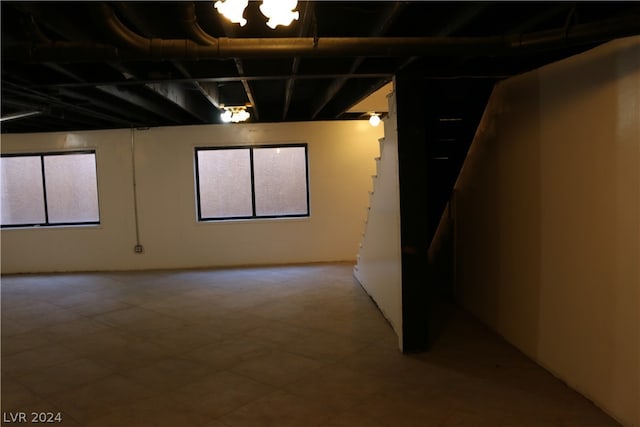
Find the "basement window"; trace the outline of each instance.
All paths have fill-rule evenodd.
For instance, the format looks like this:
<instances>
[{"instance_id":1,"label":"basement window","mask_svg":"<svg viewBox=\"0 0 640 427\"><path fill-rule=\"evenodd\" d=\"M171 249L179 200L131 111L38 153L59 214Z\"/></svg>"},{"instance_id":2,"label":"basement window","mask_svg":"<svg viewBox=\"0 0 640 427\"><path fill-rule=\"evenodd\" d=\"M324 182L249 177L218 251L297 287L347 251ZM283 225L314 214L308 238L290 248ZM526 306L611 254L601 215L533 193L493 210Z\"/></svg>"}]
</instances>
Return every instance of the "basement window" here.
<instances>
[{"instance_id":1,"label":"basement window","mask_svg":"<svg viewBox=\"0 0 640 427\"><path fill-rule=\"evenodd\" d=\"M70 152L2 155L0 164L1 188L1 228L14 227L62 226L71 225L90 225L99 224L99 211L95 151L84 151L82 152Z\"/></svg>"},{"instance_id":2,"label":"basement window","mask_svg":"<svg viewBox=\"0 0 640 427\"><path fill-rule=\"evenodd\" d=\"M306 144L243 147L200 147L195 150L197 211L198 221L295 217L309 217L308 165Z\"/></svg>"}]
</instances>

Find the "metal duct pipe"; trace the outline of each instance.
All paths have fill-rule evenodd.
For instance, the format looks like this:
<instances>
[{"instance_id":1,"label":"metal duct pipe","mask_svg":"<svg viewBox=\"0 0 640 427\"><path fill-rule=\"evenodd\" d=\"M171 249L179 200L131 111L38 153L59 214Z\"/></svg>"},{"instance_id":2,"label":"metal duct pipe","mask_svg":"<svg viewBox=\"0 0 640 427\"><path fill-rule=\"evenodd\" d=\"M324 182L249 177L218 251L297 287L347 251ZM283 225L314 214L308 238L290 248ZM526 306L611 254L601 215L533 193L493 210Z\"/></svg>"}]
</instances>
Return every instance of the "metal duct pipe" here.
<instances>
[{"instance_id":1,"label":"metal duct pipe","mask_svg":"<svg viewBox=\"0 0 640 427\"><path fill-rule=\"evenodd\" d=\"M153 40L141 36L130 29L120 21L111 7L103 3L98 3L93 6L96 8L94 13L98 21L105 26L114 40L115 43L120 47L143 52L149 49L149 41Z\"/></svg>"},{"instance_id":2,"label":"metal duct pipe","mask_svg":"<svg viewBox=\"0 0 640 427\"><path fill-rule=\"evenodd\" d=\"M298 56L305 57L375 56L379 57L426 56L476 56L487 55L498 56L519 51L540 50L606 41L618 37L640 34L640 18L632 15L628 17L588 24L576 25L567 31L563 29L502 37L423 37L309 38L212 38L211 43L205 46L183 39L176 40L148 39L131 32L116 17L108 22L119 39L119 45L124 45L122 49L102 44L57 42L34 44L26 43L8 44L2 47L2 59L29 62L78 62L120 60L130 61L143 60L201 60L243 58L286 57Z\"/></svg>"},{"instance_id":3,"label":"metal duct pipe","mask_svg":"<svg viewBox=\"0 0 640 427\"><path fill-rule=\"evenodd\" d=\"M194 40L201 45L210 45L216 43L216 39L205 31L198 23L195 8L195 4L192 2L185 2L182 10L183 16L182 18L183 28L189 35Z\"/></svg>"},{"instance_id":4,"label":"metal duct pipe","mask_svg":"<svg viewBox=\"0 0 640 427\"><path fill-rule=\"evenodd\" d=\"M360 53L364 56L393 56L397 54L404 56L408 51L426 44L437 45L448 42L444 40L426 40L418 37L395 39L381 37L355 38L260 38L252 39L214 38L202 31L193 30L200 44L185 39L179 40L149 39L141 36L131 30L119 20L111 7L103 3L97 3L95 7L99 16L110 32L117 40L120 47L151 54L153 60L158 55L177 59L172 54L186 54L187 58L200 57L207 60L209 56L223 59L232 58L271 57L277 56L286 57L295 56L322 55L323 50L328 55L336 55L352 56ZM450 44L449 48L464 47L478 44L473 37ZM492 49L503 43L501 38L489 41Z\"/></svg>"}]
</instances>

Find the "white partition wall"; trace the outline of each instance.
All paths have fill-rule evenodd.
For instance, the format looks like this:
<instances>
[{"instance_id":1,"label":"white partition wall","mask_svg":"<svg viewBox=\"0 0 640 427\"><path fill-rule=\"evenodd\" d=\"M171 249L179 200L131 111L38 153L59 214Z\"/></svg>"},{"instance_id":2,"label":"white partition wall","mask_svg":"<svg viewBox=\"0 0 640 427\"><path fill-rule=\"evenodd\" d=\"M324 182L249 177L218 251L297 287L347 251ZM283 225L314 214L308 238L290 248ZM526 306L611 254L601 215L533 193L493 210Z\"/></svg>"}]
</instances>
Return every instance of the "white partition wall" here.
<instances>
[{"instance_id":1,"label":"white partition wall","mask_svg":"<svg viewBox=\"0 0 640 427\"><path fill-rule=\"evenodd\" d=\"M380 141L380 156L377 160L376 174L372 177L374 184L370 199L370 204L354 274L363 287L376 303L398 336L400 349L402 349L402 282L400 236L400 214L398 168L398 156L395 99L392 93L389 99L389 113L385 121L385 136Z\"/></svg>"},{"instance_id":2,"label":"white partition wall","mask_svg":"<svg viewBox=\"0 0 640 427\"><path fill-rule=\"evenodd\" d=\"M462 304L513 344L627 426L640 426L640 349L640 37L613 41L587 52L500 83L494 91L456 186L455 202L457 287Z\"/></svg>"},{"instance_id":3,"label":"white partition wall","mask_svg":"<svg viewBox=\"0 0 640 427\"><path fill-rule=\"evenodd\" d=\"M382 127L374 128L364 121L216 125L80 132L2 135L2 154L95 149L100 213L100 224L96 226L47 227L2 229L2 273L172 268L293 263L355 260L370 189ZM197 222L194 159L194 147L281 144L306 143L308 148L309 196L310 217L203 222ZM133 182L132 143L135 148L135 174L137 202L138 236L144 252L135 254L136 234Z\"/></svg>"}]
</instances>

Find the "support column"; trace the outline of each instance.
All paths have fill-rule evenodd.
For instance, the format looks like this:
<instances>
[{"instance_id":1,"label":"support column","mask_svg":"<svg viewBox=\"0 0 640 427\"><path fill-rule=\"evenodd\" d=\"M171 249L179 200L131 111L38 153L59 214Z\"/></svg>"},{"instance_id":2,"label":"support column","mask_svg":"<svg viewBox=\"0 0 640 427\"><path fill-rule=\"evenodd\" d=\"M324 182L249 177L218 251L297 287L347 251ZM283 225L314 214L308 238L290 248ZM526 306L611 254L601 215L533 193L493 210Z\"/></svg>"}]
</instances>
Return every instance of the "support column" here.
<instances>
[{"instance_id":1,"label":"support column","mask_svg":"<svg viewBox=\"0 0 640 427\"><path fill-rule=\"evenodd\" d=\"M395 86L397 113L399 194L400 202L400 210L402 282L403 352L408 353L428 350L429 338L429 303L428 280L427 251L430 239L428 231L428 171L427 116L425 101L424 79L406 72L396 75Z\"/></svg>"}]
</instances>

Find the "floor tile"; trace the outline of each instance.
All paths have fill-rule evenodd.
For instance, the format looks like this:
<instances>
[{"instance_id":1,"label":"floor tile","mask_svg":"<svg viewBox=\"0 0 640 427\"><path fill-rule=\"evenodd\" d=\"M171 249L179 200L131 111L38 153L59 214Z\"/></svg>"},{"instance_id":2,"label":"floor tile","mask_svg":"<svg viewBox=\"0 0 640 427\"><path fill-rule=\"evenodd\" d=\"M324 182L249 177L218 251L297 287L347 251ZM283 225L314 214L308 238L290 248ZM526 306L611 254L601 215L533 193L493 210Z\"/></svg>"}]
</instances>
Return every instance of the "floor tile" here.
<instances>
[{"instance_id":1,"label":"floor tile","mask_svg":"<svg viewBox=\"0 0 640 427\"><path fill-rule=\"evenodd\" d=\"M329 418L329 414L322 402L310 401L281 391L277 391L252 402L233 412L220 418L219 421L230 427L282 427L307 426L311 427L320 425Z\"/></svg>"},{"instance_id":2,"label":"floor tile","mask_svg":"<svg viewBox=\"0 0 640 427\"><path fill-rule=\"evenodd\" d=\"M277 390L276 388L241 375L226 371L222 371L215 374L203 377L198 381L177 389L173 393L173 398L182 403L181 407L187 407L197 413L202 414L209 419L221 417L244 406L249 403Z\"/></svg>"},{"instance_id":3,"label":"floor tile","mask_svg":"<svg viewBox=\"0 0 640 427\"><path fill-rule=\"evenodd\" d=\"M132 403L123 405L112 411L94 418L86 421L85 427L112 427L116 426L131 427L173 427L180 426L199 427L209 422L210 418L196 411L191 408L176 402L171 396L164 394L159 394L154 396L142 399Z\"/></svg>"},{"instance_id":4,"label":"floor tile","mask_svg":"<svg viewBox=\"0 0 640 427\"><path fill-rule=\"evenodd\" d=\"M2 382L2 396L1 403L2 411L24 411L33 406L33 403L41 400L40 397L28 388L18 381L3 375Z\"/></svg>"},{"instance_id":5,"label":"floor tile","mask_svg":"<svg viewBox=\"0 0 640 427\"><path fill-rule=\"evenodd\" d=\"M103 426L276 427L299 426L311 427L516 426L606 427L619 425L585 398L562 383L463 311L453 309L431 351L419 354L401 355L395 333L366 293L353 278L351 264L339 263L272 267L2 276L2 411L53 411L62 413L64 426L99 427Z\"/></svg>"},{"instance_id":6,"label":"floor tile","mask_svg":"<svg viewBox=\"0 0 640 427\"><path fill-rule=\"evenodd\" d=\"M348 409L379 392L385 389L387 385L375 377L362 374L342 367L337 364L326 366L300 377L297 381L284 385L283 389L292 394L316 402L322 402L330 412L336 412Z\"/></svg>"},{"instance_id":7,"label":"floor tile","mask_svg":"<svg viewBox=\"0 0 640 427\"><path fill-rule=\"evenodd\" d=\"M46 345L26 350L6 356L2 356L2 371L14 377L18 377L60 364L66 362L74 361L80 358L78 354L67 348L60 345L53 344L51 345Z\"/></svg>"},{"instance_id":8,"label":"floor tile","mask_svg":"<svg viewBox=\"0 0 640 427\"><path fill-rule=\"evenodd\" d=\"M63 411L79 422L88 424L102 416L117 411L121 408L131 404L156 395L157 391L140 385L121 375L112 375L88 384L52 396L51 400Z\"/></svg>"},{"instance_id":9,"label":"floor tile","mask_svg":"<svg viewBox=\"0 0 640 427\"><path fill-rule=\"evenodd\" d=\"M324 362L336 361L364 350L368 345L364 342L359 340L334 333L329 333L317 330L310 333L300 338L283 344L282 347L289 352L319 361Z\"/></svg>"},{"instance_id":10,"label":"floor tile","mask_svg":"<svg viewBox=\"0 0 640 427\"><path fill-rule=\"evenodd\" d=\"M113 374L113 370L109 367L87 358L81 358L48 367L20 377L19 380L21 384L25 385L28 389L41 396L46 396L63 392L82 385L91 383Z\"/></svg>"},{"instance_id":11,"label":"floor tile","mask_svg":"<svg viewBox=\"0 0 640 427\"><path fill-rule=\"evenodd\" d=\"M123 374L127 378L147 388L155 390L174 390L194 382L211 372L211 368L206 363L179 357L170 357L144 366L133 369Z\"/></svg>"},{"instance_id":12,"label":"floor tile","mask_svg":"<svg viewBox=\"0 0 640 427\"><path fill-rule=\"evenodd\" d=\"M301 377L320 368L323 364L313 359L279 350L275 350L258 358L254 358L235 365L231 370L233 372L273 386L281 386L288 384L297 380Z\"/></svg>"},{"instance_id":13,"label":"floor tile","mask_svg":"<svg viewBox=\"0 0 640 427\"><path fill-rule=\"evenodd\" d=\"M55 339L45 330L39 329L17 334L2 333L1 340L1 350L2 356L10 355L16 353L35 348L44 346L51 345ZM9 329L12 325L4 325ZM2 323L6 322L3 318Z\"/></svg>"}]
</instances>

